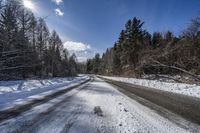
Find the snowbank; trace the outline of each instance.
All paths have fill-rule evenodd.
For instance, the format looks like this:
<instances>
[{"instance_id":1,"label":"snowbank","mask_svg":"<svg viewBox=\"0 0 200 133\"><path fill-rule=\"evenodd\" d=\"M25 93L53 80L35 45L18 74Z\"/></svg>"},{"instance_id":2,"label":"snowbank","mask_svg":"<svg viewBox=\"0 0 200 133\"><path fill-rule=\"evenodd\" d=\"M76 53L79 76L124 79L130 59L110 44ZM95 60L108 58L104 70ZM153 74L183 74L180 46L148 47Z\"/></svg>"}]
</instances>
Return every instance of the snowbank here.
<instances>
[{"instance_id":1,"label":"snowbank","mask_svg":"<svg viewBox=\"0 0 200 133\"><path fill-rule=\"evenodd\" d=\"M83 77L78 77L72 78L74 77L71 77L67 78L55 78L51 79L37 80L26 80L10 81L0 81L0 94L7 93L7 92L11 92L18 93L22 91L30 91L34 89L44 88L45 87L58 85L71 82L74 81L75 81L82 78Z\"/></svg>"},{"instance_id":2,"label":"snowbank","mask_svg":"<svg viewBox=\"0 0 200 133\"><path fill-rule=\"evenodd\" d=\"M190 85L192 84L176 83L171 83L155 80L138 79L134 78L115 77L103 76L101 76L101 77L117 81L119 81L133 84L138 85L144 86L161 90L175 93L186 95L194 97L200 98L200 86L194 85L196 84Z\"/></svg>"},{"instance_id":3,"label":"snowbank","mask_svg":"<svg viewBox=\"0 0 200 133\"><path fill-rule=\"evenodd\" d=\"M51 93L53 93L62 89L67 89L65 88L70 87L78 84L88 79L90 77L84 76L80 76L78 77L74 77L60 78L56 78L40 80L28 80L8 81L0 81L0 110L14 106L14 105L23 103L34 98L40 98Z\"/></svg>"}]
</instances>

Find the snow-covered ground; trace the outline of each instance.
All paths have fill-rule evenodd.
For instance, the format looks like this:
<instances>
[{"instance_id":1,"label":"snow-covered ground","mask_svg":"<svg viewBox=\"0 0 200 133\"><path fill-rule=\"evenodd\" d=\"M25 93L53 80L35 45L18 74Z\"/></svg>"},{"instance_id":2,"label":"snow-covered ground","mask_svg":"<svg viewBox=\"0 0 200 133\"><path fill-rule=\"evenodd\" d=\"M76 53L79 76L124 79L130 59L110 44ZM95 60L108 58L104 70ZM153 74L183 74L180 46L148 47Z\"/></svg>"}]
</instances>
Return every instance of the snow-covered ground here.
<instances>
[{"instance_id":1,"label":"snow-covered ground","mask_svg":"<svg viewBox=\"0 0 200 133\"><path fill-rule=\"evenodd\" d=\"M118 81L129 83L137 85L139 85L152 88L161 90L175 93L186 95L194 97L200 98L200 86L193 84L194 85L189 84L179 83L174 83L164 82L157 80L153 80L139 79L133 78L117 77L102 76L100 76L104 78L113 80Z\"/></svg>"},{"instance_id":2,"label":"snow-covered ground","mask_svg":"<svg viewBox=\"0 0 200 133\"><path fill-rule=\"evenodd\" d=\"M154 111L148 108L129 98L117 90L112 86L106 83L102 79L95 78L94 82L89 82L88 84L78 88L74 89L68 93L63 95L44 104L38 106L26 112L20 116L6 121L0 124L0 131L3 133L11 132L30 133L62 133L66 132L71 133L149 133L184 133L194 131L189 128L185 129L178 126L171 122L167 119L159 115ZM99 116L94 113L94 108L99 106L103 112L103 116Z\"/></svg>"},{"instance_id":3,"label":"snow-covered ground","mask_svg":"<svg viewBox=\"0 0 200 133\"><path fill-rule=\"evenodd\" d=\"M60 90L65 89L68 87L70 87L78 84L84 81L89 78L89 77L81 75L81 76L76 77L58 78L47 79L39 80L28 80L8 81L0 81L0 110L2 110L13 107L14 106L17 104L24 104L24 103L32 100L35 98L41 98L45 96Z\"/></svg>"}]
</instances>

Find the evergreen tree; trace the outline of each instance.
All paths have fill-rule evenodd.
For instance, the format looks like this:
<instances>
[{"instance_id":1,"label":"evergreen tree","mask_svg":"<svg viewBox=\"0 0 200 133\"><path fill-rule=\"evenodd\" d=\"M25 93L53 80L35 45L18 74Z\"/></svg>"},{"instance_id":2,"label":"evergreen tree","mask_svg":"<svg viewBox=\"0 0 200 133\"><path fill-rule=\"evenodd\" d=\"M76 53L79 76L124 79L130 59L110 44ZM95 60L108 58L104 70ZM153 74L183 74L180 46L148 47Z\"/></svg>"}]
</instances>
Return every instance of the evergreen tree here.
<instances>
[{"instance_id":1,"label":"evergreen tree","mask_svg":"<svg viewBox=\"0 0 200 133\"><path fill-rule=\"evenodd\" d=\"M77 74L77 71L78 70L77 66L78 68L77 63L77 59L75 54L72 54L69 59L70 73L71 76L73 76Z\"/></svg>"},{"instance_id":2,"label":"evergreen tree","mask_svg":"<svg viewBox=\"0 0 200 133\"><path fill-rule=\"evenodd\" d=\"M88 59L86 65L86 72L90 74L91 73L93 73L93 69L94 68L93 64L94 66L93 61L92 59Z\"/></svg>"},{"instance_id":3,"label":"evergreen tree","mask_svg":"<svg viewBox=\"0 0 200 133\"><path fill-rule=\"evenodd\" d=\"M169 31L165 34L165 41L168 43L172 43L174 38L173 33Z\"/></svg>"},{"instance_id":4,"label":"evergreen tree","mask_svg":"<svg viewBox=\"0 0 200 133\"><path fill-rule=\"evenodd\" d=\"M124 60L124 64L127 65L128 65L128 67L134 68L136 65L138 61L138 54L142 46L143 38L144 38L144 34L143 34L145 30L142 29L142 27L144 23L140 20L136 18L133 18L133 20L129 20L126 25L125 34L126 39L122 47L123 49L123 55L122 60Z\"/></svg>"},{"instance_id":5,"label":"evergreen tree","mask_svg":"<svg viewBox=\"0 0 200 133\"><path fill-rule=\"evenodd\" d=\"M114 45L114 49L112 50L114 50L113 57L113 72L115 75L119 75L121 72L121 62L120 58L122 49L121 46L121 45L115 43Z\"/></svg>"},{"instance_id":6,"label":"evergreen tree","mask_svg":"<svg viewBox=\"0 0 200 133\"><path fill-rule=\"evenodd\" d=\"M46 64L45 59L47 59L47 48L49 40L49 31L47 26L46 25L45 21L41 18L40 17L37 27L37 40L36 47L38 54L40 65L39 63L39 67L40 73L39 71L39 76L46 75L47 67L46 69L46 65L49 65L47 64Z\"/></svg>"},{"instance_id":7,"label":"evergreen tree","mask_svg":"<svg viewBox=\"0 0 200 133\"><path fill-rule=\"evenodd\" d=\"M22 0L0 0L0 78L3 79L14 79L12 78L18 79L30 77L35 76L45 77L46 76L64 76L75 75L78 70L76 64L77 61L75 55L69 56L68 52L65 48L65 51L63 47L62 41L56 31L53 31L51 35L45 22L41 17L38 21L32 12L24 7Z\"/></svg>"},{"instance_id":8,"label":"evergreen tree","mask_svg":"<svg viewBox=\"0 0 200 133\"><path fill-rule=\"evenodd\" d=\"M0 20L0 26L1 28L0 37L1 55L0 53L1 61L1 68L0 73L7 76L8 75L22 76L21 75L21 74L15 71L20 71L18 70L22 68L22 63L21 65L20 60L21 59L23 55L20 51L19 44L20 46L19 38L18 38L20 34L19 31L17 15L18 10L18 6L13 0L13 4L12 2L8 2L5 8L2 9ZM11 68L15 68L16 69L11 69Z\"/></svg>"},{"instance_id":9,"label":"evergreen tree","mask_svg":"<svg viewBox=\"0 0 200 133\"><path fill-rule=\"evenodd\" d=\"M100 62L101 64L100 60L100 56L98 52L95 56L94 61L94 68L93 69L94 73L96 73L97 74L100 70Z\"/></svg>"},{"instance_id":10,"label":"evergreen tree","mask_svg":"<svg viewBox=\"0 0 200 133\"><path fill-rule=\"evenodd\" d=\"M163 40L162 34L158 32L154 32L156 33L153 33L152 44L153 48L156 48L162 46Z\"/></svg>"}]
</instances>

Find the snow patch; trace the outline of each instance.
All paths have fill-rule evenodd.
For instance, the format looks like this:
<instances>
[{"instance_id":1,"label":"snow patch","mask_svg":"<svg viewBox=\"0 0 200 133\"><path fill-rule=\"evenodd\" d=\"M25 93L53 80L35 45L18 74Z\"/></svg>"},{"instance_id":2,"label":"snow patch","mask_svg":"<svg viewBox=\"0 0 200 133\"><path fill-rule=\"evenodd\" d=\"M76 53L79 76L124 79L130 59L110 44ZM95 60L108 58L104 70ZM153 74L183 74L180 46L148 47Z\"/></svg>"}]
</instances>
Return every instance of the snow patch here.
<instances>
[{"instance_id":1,"label":"snow patch","mask_svg":"<svg viewBox=\"0 0 200 133\"><path fill-rule=\"evenodd\" d=\"M34 99L39 99L56 92L62 90L76 85L81 83L90 78L86 76L80 76L78 77L74 77L60 78L56 78L40 80L29 80L9 81L0 81L0 110L2 110L10 108L16 105L23 104L27 102L31 101Z\"/></svg>"},{"instance_id":2,"label":"snow patch","mask_svg":"<svg viewBox=\"0 0 200 133\"><path fill-rule=\"evenodd\" d=\"M191 85L192 84L177 83L173 83L165 82L157 80L138 79L134 78L117 77L101 76L101 77L112 80L128 83L138 85L152 88L165 91L181 94L194 97L200 98L200 86L199 86L195 84Z\"/></svg>"}]
</instances>

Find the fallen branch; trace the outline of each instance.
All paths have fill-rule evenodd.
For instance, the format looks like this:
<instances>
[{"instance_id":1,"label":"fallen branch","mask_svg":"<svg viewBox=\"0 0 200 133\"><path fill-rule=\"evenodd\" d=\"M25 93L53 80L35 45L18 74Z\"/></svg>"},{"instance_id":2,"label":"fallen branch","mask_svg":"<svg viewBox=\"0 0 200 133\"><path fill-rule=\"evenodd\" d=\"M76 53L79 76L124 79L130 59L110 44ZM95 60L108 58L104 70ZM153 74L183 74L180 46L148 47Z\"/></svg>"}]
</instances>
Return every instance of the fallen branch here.
<instances>
[{"instance_id":1,"label":"fallen branch","mask_svg":"<svg viewBox=\"0 0 200 133\"><path fill-rule=\"evenodd\" d=\"M199 81L200 81L200 77L199 76L192 73L182 68L178 68L180 67L166 65L158 61L153 60L153 62L157 64L158 65L151 65L154 66L159 66L169 68L180 71L189 75Z\"/></svg>"}]
</instances>

